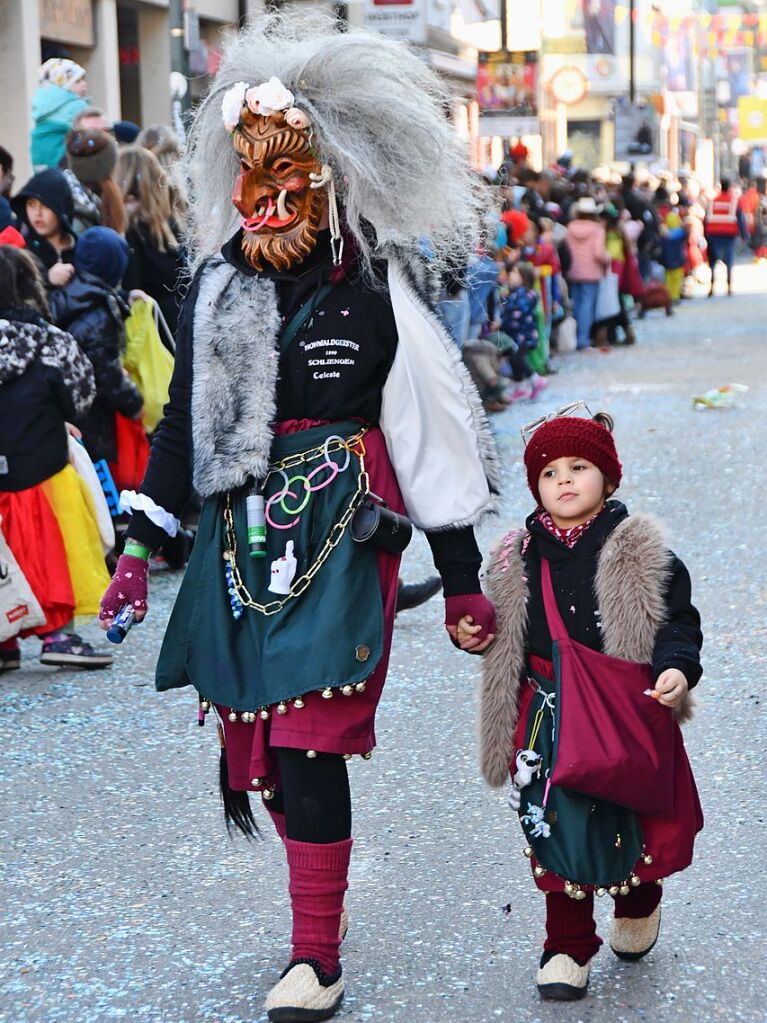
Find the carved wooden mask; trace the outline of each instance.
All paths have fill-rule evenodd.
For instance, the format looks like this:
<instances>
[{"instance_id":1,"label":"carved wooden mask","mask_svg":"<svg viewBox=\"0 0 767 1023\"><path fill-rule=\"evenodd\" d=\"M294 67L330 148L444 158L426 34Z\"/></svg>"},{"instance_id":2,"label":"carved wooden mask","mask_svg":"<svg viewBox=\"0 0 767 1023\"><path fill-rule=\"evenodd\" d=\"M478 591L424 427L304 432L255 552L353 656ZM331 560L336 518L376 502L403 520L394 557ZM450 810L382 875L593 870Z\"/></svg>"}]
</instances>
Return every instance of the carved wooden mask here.
<instances>
[{"instance_id":1,"label":"carved wooden mask","mask_svg":"<svg viewBox=\"0 0 767 1023\"><path fill-rule=\"evenodd\" d=\"M324 188L312 189L309 174L321 172L321 164L312 148L309 130L290 127L281 111L266 116L255 114L245 107L233 136L233 144L240 157L240 173L235 183L232 200L240 214L243 231L242 250L247 261L255 270L263 270L265 261L280 272L302 261L315 246L318 229L327 205L327 195Z\"/></svg>"}]
</instances>

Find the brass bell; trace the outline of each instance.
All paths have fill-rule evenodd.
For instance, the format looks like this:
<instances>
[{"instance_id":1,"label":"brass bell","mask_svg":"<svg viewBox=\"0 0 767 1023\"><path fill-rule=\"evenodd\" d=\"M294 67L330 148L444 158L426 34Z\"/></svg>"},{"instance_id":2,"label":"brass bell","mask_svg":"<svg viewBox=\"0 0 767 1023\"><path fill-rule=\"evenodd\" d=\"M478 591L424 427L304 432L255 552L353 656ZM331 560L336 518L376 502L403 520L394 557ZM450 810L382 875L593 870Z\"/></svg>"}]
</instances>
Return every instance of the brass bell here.
<instances>
[{"instance_id":1,"label":"brass bell","mask_svg":"<svg viewBox=\"0 0 767 1023\"><path fill-rule=\"evenodd\" d=\"M275 789L264 789L262 793L262 798L267 801L273 799L275 794Z\"/></svg>"},{"instance_id":2,"label":"brass bell","mask_svg":"<svg viewBox=\"0 0 767 1023\"><path fill-rule=\"evenodd\" d=\"M260 712L260 716L262 720L267 720L269 717L269 713L268 709L264 708L262 708Z\"/></svg>"},{"instance_id":3,"label":"brass bell","mask_svg":"<svg viewBox=\"0 0 767 1023\"><path fill-rule=\"evenodd\" d=\"M528 858L532 857L533 853L533 851L531 847L530 846L526 846L523 850L523 855Z\"/></svg>"},{"instance_id":4,"label":"brass bell","mask_svg":"<svg viewBox=\"0 0 767 1023\"><path fill-rule=\"evenodd\" d=\"M607 893L607 889L603 887L599 887L595 889L595 893L597 897L604 897Z\"/></svg>"},{"instance_id":5,"label":"brass bell","mask_svg":"<svg viewBox=\"0 0 767 1023\"><path fill-rule=\"evenodd\" d=\"M248 723L254 723L256 716L254 712L246 712L242 714L242 719Z\"/></svg>"},{"instance_id":6,"label":"brass bell","mask_svg":"<svg viewBox=\"0 0 767 1023\"><path fill-rule=\"evenodd\" d=\"M608 889L611 896L615 896L617 895L619 891L619 887L615 885L613 885Z\"/></svg>"},{"instance_id":7,"label":"brass bell","mask_svg":"<svg viewBox=\"0 0 767 1023\"><path fill-rule=\"evenodd\" d=\"M342 755L342 756L345 761L351 760L352 758L352 754L346 753Z\"/></svg>"},{"instance_id":8,"label":"brass bell","mask_svg":"<svg viewBox=\"0 0 767 1023\"><path fill-rule=\"evenodd\" d=\"M543 877L546 873L546 869L538 864L534 869L534 875L539 878Z\"/></svg>"},{"instance_id":9,"label":"brass bell","mask_svg":"<svg viewBox=\"0 0 767 1023\"><path fill-rule=\"evenodd\" d=\"M663 878L659 878L658 880L657 878L655 883L660 886L663 886L663 882L664 880Z\"/></svg>"},{"instance_id":10,"label":"brass bell","mask_svg":"<svg viewBox=\"0 0 767 1023\"><path fill-rule=\"evenodd\" d=\"M364 753L361 755L363 760L370 760L372 757L373 753L374 752L371 751Z\"/></svg>"},{"instance_id":11,"label":"brass bell","mask_svg":"<svg viewBox=\"0 0 767 1023\"><path fill-rule=\"evenodd\" d=\"M286 703L280 702L277 706L276 710L278 714L282 715L286 714L288 709Z\"/></svg>"},{"instance_id":12,"label":"brass bell","mask_svg":"<svg viewBox=\"0 0 767 1023\"><path fill-rule=\"evenodd\" d=\"M650 865L653 863L653 859L652 855L648 854L643 854L642 859L645 865Z\"/></svg>"},{"instance_id":13,"label":"brass bell","mask_svg":"<svg viewBox=\"0 0 767 1023\"><path fill-rule=\"evenodd\" d=\"M325 699L331 699L333 696L333 690L329 687L325 687L322 692L322 697Z\"/></svg>"},{"instance_id":14,"label":"brass bell","mask_svg":"<svg viewBox=\"0 0 767 1023\"><path fill-rule=\"evenodd\" d=\"M294 700L293 704L294 708L298 709L302 709L305 705L304 700L300 697Z\"/></svg>"},{"instance_id":15,"label":"brass bell","mask_svg":"<svg viewBox=\"0 0 767 1023\"><path fill-rule=\"evenodd\" d=\"M258 777L251 779L251 787L258 788L262 786L263 780Z\"/></svg>"},{"instance_id":16,"label":"brass bell","mask_svg":"<svg viewBox=\"0 0 767 1023\"><path fill-rule=\"evenodd\" d=\"M231 722L236 722L238 718L237 713L233 710L232 709L228 715L228 720Z\"/></svg>"},{"instance_id":17,"label":"brass bell","mask_svg":"<svg viewBox=\"0 0 767 1023\"><path fill-rule=\"evenodd\" d=\"M207 700L203 700L199 703L201 708L204 713L208 713L210 709L210 702Z\"/></svg>"},{"instance_id":18,"label":"brass bell","mask_svg":"<svg viewBox=\"0 0 767 1023\"><path fill-rule=\"evenodd\" d=\"M587 894L584 890L578 889L573 896L576 900L580 901L586 899Z\"/></svg>"},{"instance_id":19,"label":"brass bell","mask_svg":"<svg viewBox=\"0 0 767 1023\"><path fill-rule=\"evenodd\" d=\"M635 874L630 877L629 883L633 887L637 887L642 883L640 878Z\"/></svg>"},{"instance_id":20,"label":"brass bell","mask_svg":"<svg viewBox=\"0 0 767 1023\"><path fill-rule=\"evenodd\" d=\"M630 889L629 885L625 884L620 886L619 891L620 896L626 896L630 894Z\"/></svg>"},{"instance_id":21,"label":"brass bell","mask_svg":"<svg viewBox=\"0 0 767 1023\"><path fill-rule=\"evenodd\" d=\"M564 887L565 894L572 895L576 889L576 886L571 883L573 882L566 881Z\"/></svg>"},{"instance_id":22,"label":"brass bell","mask_svg":"<svg viewBox=\"0 0 767 1023\"><path fill-rule=\"evenodd\" d=\"M307 758L312 759L316 758L318 753L314 750L307 750L306 753Z\"/></svg>"},{"instance_id":23,"label":"brass bell","mask_svg":"<svg viewBox=\"0 0 767 1023\"><path fill-rule=\"evenodd\" d=\"M341 690L342 694L345 696L351 696L354 691L353 685L344 685Z\"/></svg>"},{"instance_id":24,"label":"brass bell","mask_svg":"<svg viewBox=\"0 0 767 1023\"><path fill-rule=\"evenodd\" d=\"M359 693L363 693L366 687L366 683L363 681L355 684L355 690Z\"/></svg>"}]
</instances>

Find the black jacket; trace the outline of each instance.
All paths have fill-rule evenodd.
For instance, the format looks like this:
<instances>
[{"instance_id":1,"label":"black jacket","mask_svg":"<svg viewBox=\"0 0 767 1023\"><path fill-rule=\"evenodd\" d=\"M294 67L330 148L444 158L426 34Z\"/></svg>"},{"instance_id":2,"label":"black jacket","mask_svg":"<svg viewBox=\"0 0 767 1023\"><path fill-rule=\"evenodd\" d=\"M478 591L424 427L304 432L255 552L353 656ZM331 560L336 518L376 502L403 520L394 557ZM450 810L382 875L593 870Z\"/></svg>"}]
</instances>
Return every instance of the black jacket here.
<instances>
[{"instance_id":1,"label":"black jacket","mask_svg":"<svg viewBox=\"0 0 767 1023\"><path fill-rule=\"evenodd\" d=\"M68 445L65 422L79 420L90 407L96 393L93 369L88 359L70 335L49 325L26 306L0 311L0 491L20 491L39 484L64 468L68 461Z\"/></svg>"},{"instance_id":2,"label":"black jacket","mask_svg":"<svg viewBox=\"0 0 767 1023\"><path fill-rule=\"evenodd\" d=\"M158 304L174 336L177 329L180 304L179 278L185 267L184 255L181 249L161 251L156 247L148 227L144 223L132 224L125 235L131 251L128 268L123 279L123 285L126 290L141 289L148 293Z\"/></svg>"},{"instance_id":3,"label":"black jacket","mask_svg":"<svg viewBox=\"0 0 767 1023\"><path fill-rule=\"evenodd\" d=\"M624 504L612 499L573 547L569 549L536 521L534 513L525 523L532 538L525 555L529 590L528 653L551 660L552 648L546 620L541 587L540 570L541 556L550 562L553 586L559 608L570 638L594 650L601 650L600 619L595 594L595 578L599 553L608 536L629 514ZM683 671L691 688L698 682L702 672L699 655L702 644L699 613L691 602L691 584L689 574L683 563L674 555L666 597L668 620L658 633L653 658L654 677L671 667Z\"/></svg>"},{"instance_id":4,"label":"black jacket","mask_svg":"<svg viewBox=\"0 0 767 1023\"><path fill-rule=\"evenodd\" d=\"M380 411L381 395L397 346L396 325L387 296L372 290L353 272L328 295L317 314L311 316L292 346L281 356L276 419L321 419L333 421L354 418L377 424ZM192 423L191 418L193 324L200 279L199 273L190 286L181 311L176 339L176 359L163 420L153 435L152 452L141 491L170 513L179 517L191 492ZM436 566L442 578L446 595L478 592L481 558L471 526L466 528L427 533ZM314 296L332 268L327 237L323 235L303 264L284 273L266 271L276 282L280 312L286 320L308 299ZM312 352L322 351L329 338L358 338L360 352L348 374L335 373L336 379L317 380L323 369L311 367ZM135 512L129 524L128 535L154 549L162 543L166 534L141 512ZM223 247L223 256L245 274L255 273L242 259L239 233Z\"/></svg>"},{"instance_id":5,"label":"black jacket","mask_svg":"<svg viewBox=\"0 0 767 1023\"><path fill-rule=\"evenodd\" d=\"M128 417L136 416L143 406L143 399L137 388L124 373L121 356L125 348L125 320L130 311L120 296L103 281L89 273L78 271L66 287L52 289L49 298L52 318L57 325L73 335L94 366L97 391L97 397L90 412L80 423L86 448L94 462L104 458L112 461L117 457L114 416L117 411Z\"/></svg>"}]
</instances>

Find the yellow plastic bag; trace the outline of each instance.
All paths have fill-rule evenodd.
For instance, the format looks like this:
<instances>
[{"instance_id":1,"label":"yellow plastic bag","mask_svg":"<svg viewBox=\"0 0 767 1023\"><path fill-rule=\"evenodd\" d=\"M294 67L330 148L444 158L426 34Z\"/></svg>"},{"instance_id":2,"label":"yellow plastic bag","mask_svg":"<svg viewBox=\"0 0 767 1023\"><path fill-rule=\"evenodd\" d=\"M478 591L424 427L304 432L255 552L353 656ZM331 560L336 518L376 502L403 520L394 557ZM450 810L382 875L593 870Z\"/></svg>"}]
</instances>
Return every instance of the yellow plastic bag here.
<instances>
[{"instance_id":1,"label":"yellow plastic bag","mask_svg":"<svg viewBox=\"0 0 767 1023\"><path fill-rule=\"evenodd\" d=\"M155 429L162 417L164 406L168 399L168 389L174 365L173 357L163 345L154 318L153 302L139 300L133 304L131 314L126 322L127 345L124 360L125 367L144 398L143 423L145 429L149 434Z\"/></svg>"}]
</instances>

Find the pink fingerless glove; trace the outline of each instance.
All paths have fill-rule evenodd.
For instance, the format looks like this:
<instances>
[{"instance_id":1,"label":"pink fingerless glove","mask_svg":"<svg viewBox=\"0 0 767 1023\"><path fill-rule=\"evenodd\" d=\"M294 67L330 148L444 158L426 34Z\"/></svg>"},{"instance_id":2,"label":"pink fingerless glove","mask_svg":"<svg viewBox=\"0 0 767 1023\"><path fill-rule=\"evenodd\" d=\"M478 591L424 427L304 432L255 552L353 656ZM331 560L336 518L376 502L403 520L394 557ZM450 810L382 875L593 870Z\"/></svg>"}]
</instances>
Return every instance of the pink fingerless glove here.
<instances>
[{"instance_id":1,"label":"pink fingerless glove","mask_svg":"<svg viewBox=\"0 0 767 1023\"><path fill-rule=\"evenodd\" d=\"M470 593L445 597L445 625L457 625L462 617L469 614L473 619L474 625L481 625L481 631L477 633L475 638L481 641L485 639L496 631L496 618L494 605L481 593Z\"/></svg>"},{"instance_id":2,"label":"pink fingerless glove","mask_svg":"<svg viewBox=\"0 0 767 1023\"><path fill-rule=\"evenodd\" d=\"M131 604L136 612L146 612L148 608L148 562L138 556L122 554L119 559L112 580L101 601L99 615L100 621L111 621L125 604Z\"/></svg>"}]
</instances>

